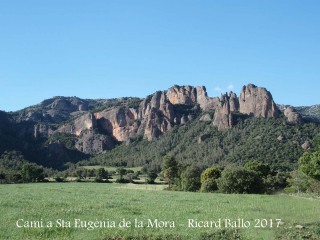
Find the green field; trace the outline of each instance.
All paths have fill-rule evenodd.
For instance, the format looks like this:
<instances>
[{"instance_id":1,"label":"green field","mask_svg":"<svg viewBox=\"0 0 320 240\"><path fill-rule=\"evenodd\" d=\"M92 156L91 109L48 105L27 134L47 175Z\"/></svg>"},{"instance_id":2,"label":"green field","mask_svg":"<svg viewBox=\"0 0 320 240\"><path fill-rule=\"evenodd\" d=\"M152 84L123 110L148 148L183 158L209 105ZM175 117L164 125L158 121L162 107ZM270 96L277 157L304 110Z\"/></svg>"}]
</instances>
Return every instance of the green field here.
<instances>
[{"instance_id":1,"label":"green field","mask_svg":"<svg viewBox=\"0 0 320 240\"><path fill-rule=\"evenodd\" d=\"M240 218L250 222L250 228L240 228L239 233L242 239L275 239L283 234L283 239L296 239L295 235L291 238L290 231L297 232L296 225L300 224L307 230L302 233L309 232L308 226L312 226L312 236L320 236L320 201L316 199L301 198L284 195L234 195L163 191L161 185L108 184L90 183L39 183L33 184L0 185L0 239L122 239L126 238L116 238L120 236L130 239L150 239L145 236L152 236L156 239L217 239L212 237L218 232L221 236L226 228L231 233L237 231L230 226L224 227L224 220L229 218L232 222ZM221 221L221 228L196 228L188 227L188 219L193 219L199 221ZM110 227L97 227L92 230L87 226L80 227L79 221L97 221L105 221ZM30 221L37 221L44 223L42 228L23 227L23 225L34 224ZM118 226L124 218L126 222L131 222L131 227L123 228ZM134 227L135 219L145 225L141 228ZM149 218L153 223L158 219L158 228L147 223ZM167 228L161 228L162 221L170 221ZM256 219L268 219L260 221L259 228L254 227ZM60 224L64 221L64 227L56 226L57 219ZM276 219L281 219L282 223L277 227ZM261 223L267 223L266 228L261 228ZM51 220L53 225L46 226ZM16 227L17 221L21 228ZM115 221L115 227L111 226ZM270 222L272 218L272 227Z\"/></svg>"}]
</instances>

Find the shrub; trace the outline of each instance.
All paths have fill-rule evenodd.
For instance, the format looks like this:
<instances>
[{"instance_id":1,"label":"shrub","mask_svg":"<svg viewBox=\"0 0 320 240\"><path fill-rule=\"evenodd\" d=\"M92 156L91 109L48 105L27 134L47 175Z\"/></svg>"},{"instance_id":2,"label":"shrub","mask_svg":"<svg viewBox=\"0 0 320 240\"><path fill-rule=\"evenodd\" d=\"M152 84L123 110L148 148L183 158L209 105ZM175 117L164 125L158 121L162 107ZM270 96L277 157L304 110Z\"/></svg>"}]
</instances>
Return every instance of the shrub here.
<instances>
[{"instance_id":1,"label":"shrub","mask_svg":"<svg viewBox=\"0 0 320 240\"><path fill-rule=\"evenodd\" d=\"M213 192L217 190L218 189L217 184L217 179L221 177L222 168L218 166L214 166L204 170L201 175L201 191L204 192Z\"/></svg>"},{"instance_id":2,"label":"shrub","mask_svg":"<svg viewBox=\"0 0 320 240\"><path fill-rule=\"evenodd\" d=\"M217 166L213 166L211 167L206 169L202 172L201 177L201 183L202 183L210 179L217 179L221 177L221 173L223 169L221 167Z\"/></svg>"},{"instance_id":3,"label":"shrub","mask_svg":"<svg viewBox=\"0 0 320 240\"><path fill-rule=\"evenodd\" d=\"M107 179L103 179L95 178L95 180L94 181L98 183L113 183Z\"/></svg>"},{"instance_id":4,"label":"shrub","mask_svg":"<svg viewBox=\"0 0 320 240\"><path fill-rule=\"evenodd\" d=\"M216 179L208 179L204 181L201 185L201 192L213 192L217 190L218 190L217 182Z\"/></svg>"},{"instance_id":5,"label":"shrub","mask_svg":"<svg viewBox=\"0 0 320 240\"><path fill-rule=\"evenodd\" d=\"M182 172L181 177L181 190L186 191L192 191L194 192L199 190L201 186L200 178L201 172L198 166L189 166Z\"/></svg>"},{"instance_id":6,"label":"shrub","mask_svg":"<svg viewBox=\"0 0 320 240\"><path fill-rule=\"evenodd\" d=\"M147 183L152 184L156 183L155 182L156 177L157 179L158 174L156 172L152 171L150 171L147 176Z\"/></svg>"},{"instance_id":7,"label":"shrub","mask_svg":"<svg viewBox=\"0 0 320 240\"><path fill-rule=\"evenodd\" d=\"M121 179L118 179L117 178L116 183L131 183L129 182L134 183L132 180L125 179L123 178L119 178Z\"/></svg>"},{"instance_id":8,"label":"shrub","mask_svg":"<svg viewBox=\"0 0 320 240\"><path fill-rule=\"evenodd\" d=\"M63 178L59 177L55 177L55 181L58 182L63 182L65 180Z\"/></svg>"},{"instance_id":9,"label":"shrub","mask_svg":"<svg viewBox=\"0 0 320 240\"><path fill-rule=\"evenodd\" d=\"M243 168L226 168L222 173L221 177L217 181L218 188L221 192L230 194L233 193L241 194L246 193L258 193L261 189L257 189L257 185L256 184L257 180L257 176L255 172L247 170Z\"/></svg>"}]
</instances>

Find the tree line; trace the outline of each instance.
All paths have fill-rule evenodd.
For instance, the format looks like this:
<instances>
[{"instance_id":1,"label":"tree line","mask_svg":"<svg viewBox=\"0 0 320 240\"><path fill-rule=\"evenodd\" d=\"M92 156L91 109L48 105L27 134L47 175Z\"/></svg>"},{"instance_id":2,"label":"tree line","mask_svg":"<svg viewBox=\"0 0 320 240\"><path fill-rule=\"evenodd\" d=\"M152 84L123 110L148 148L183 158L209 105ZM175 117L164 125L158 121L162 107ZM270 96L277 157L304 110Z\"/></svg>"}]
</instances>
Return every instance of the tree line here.
<instances>
[{"instance_id":1,"label":"tree line","mask_svg":"<svg viewBox=\"0 0 320 240\"><path fill-rule=\"evenodd\" d=\"M249 160L244 165L234 164L229 164L224 166L215 164L207 168L202 169L194 164L182 164L177 161L173 155L168 155L163 158L163 168L162 175L167 182L169 190L186 191L217 192L231 194L270 194L282 190L288 193L307 192L320 194L320 136L313 141L313 147L302 155L299 159L299 165L297 169L291 172L285 171L276 171L271 169L269 165L255 160Z\"/></svg>"}]
</instances>

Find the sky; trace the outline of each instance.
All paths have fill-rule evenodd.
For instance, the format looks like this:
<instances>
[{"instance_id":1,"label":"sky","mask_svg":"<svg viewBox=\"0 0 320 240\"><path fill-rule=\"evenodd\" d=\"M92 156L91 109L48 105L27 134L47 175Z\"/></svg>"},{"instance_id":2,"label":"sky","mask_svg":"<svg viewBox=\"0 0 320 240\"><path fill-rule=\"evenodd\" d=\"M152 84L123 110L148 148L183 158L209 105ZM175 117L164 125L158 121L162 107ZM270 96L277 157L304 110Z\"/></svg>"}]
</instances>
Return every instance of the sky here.
<instances>
[{"instance_id":1,"label":"sky","mask_svg":"<svg viewBox=\"0 0 320 240\"><path fill-rule=\"evenodd\" d=\"M204 0L200 1L192 0L133 0L45 0L1 0L0 8L0 110L15 111L55 96L77 96L81 98L89 98L144 97L158 90L165 90L175 84L196 86L205 85L210 97L218 96L222 93L232 90L239 95L242 86L251 83L268 89L272 94L276 103L298 106L320 104L320 0L251 0Z\"/></svg>"}]
</instances>

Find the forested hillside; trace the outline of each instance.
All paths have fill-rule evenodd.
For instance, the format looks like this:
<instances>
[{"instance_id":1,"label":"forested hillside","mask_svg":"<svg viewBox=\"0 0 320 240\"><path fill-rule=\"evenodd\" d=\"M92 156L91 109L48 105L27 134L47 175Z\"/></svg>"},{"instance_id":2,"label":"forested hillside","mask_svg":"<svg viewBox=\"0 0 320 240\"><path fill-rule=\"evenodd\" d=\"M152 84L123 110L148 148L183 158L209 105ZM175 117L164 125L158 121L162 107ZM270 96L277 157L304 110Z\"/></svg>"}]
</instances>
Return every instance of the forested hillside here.
<instances>
[{"instance_id":1,"label":"forested hillside","mask_svg":"<svg viewBox=\"0 0 320 240\"><path fill-rule=\"evenodd\" d=\"M233 128L223 131L219 131L209 121L200 121L201 116L183 126L175 128L157 140L151 142L138 137L129 144L123 143L112 150L94 157L88 162L82 162L82 164L98 164L122 166L144 166L151 169L160 169L163 156L170 153L181 163L191 163L203 167L209 166L215 163L225 164L230 163L238 163L243 164L250 160L257 160L269 164L272 168L282 170L293 170L297 165L298 160L304 150L302 145L320 134L319 124L315 123L307 123L300 125L288 125L283 117L277 118L255 118L242 115L238 115L237 123Z\"/></svg>"}]
</instances>

